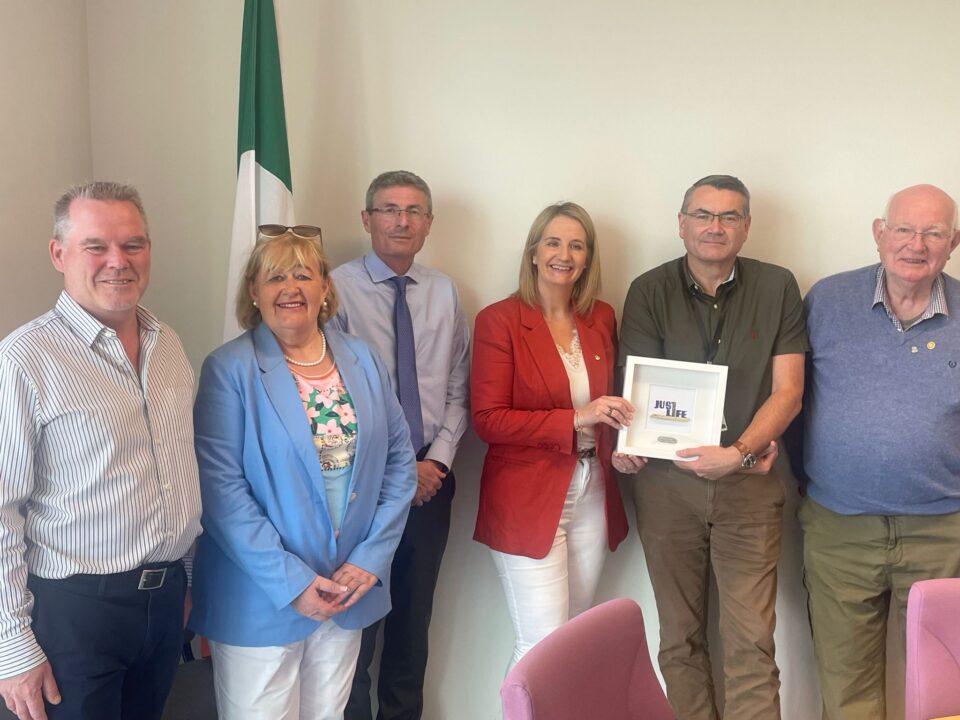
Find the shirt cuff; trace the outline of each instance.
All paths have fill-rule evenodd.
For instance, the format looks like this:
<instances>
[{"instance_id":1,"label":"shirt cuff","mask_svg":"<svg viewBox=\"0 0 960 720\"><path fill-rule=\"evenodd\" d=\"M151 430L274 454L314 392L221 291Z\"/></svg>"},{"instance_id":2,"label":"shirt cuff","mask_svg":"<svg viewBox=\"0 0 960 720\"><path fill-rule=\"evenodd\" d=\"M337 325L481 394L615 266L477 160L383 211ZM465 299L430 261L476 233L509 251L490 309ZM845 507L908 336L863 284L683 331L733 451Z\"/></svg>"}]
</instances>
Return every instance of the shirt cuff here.
<instances>
[{"instance_id":1,"label":"shirt cuff","mask_svg":"<svg viewBox=\"0 0 960 720\"><path fill-rule=\"evenodd\" d=\"M431 444L430 449L427 453L424 459L433 460L440 463L448 468L452 467L453 460L456 453L456 447L452 446L447 442L437 438Z\"/></svg>"},{"instance_id":2,"label":"shirt cuff","mask_svg":"<svg viewBox=\"0 0 960 720\"><path fill-rule=\"evenodd\" d=\"M40 665L46 661L46 657L36 640L32 630L28 629L20 635L0 641L0 679L5 679L23 673Z\"/></svg>"}]
</instances>

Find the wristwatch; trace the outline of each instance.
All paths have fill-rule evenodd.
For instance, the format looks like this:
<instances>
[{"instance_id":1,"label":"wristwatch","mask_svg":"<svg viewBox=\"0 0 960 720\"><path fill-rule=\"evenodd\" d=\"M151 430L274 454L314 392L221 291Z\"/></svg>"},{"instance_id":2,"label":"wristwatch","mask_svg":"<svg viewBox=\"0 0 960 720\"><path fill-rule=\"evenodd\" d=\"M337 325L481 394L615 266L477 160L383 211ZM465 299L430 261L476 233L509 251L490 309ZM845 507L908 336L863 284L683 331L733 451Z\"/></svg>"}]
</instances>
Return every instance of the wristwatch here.
<instances>
[{"instance_id":1,"label":"wristwatch","mask_svg":"<svg viewBox=\"0 0 960 720\"><path fill-rule=\"evenodd\" d=\"M745 444L739 440L732 442L732 447L736 448L740 453L742 457L741 464L741 468L746 469L753 468L757 462L757 456L751 452Z\"/></svg>"}]
</instances>

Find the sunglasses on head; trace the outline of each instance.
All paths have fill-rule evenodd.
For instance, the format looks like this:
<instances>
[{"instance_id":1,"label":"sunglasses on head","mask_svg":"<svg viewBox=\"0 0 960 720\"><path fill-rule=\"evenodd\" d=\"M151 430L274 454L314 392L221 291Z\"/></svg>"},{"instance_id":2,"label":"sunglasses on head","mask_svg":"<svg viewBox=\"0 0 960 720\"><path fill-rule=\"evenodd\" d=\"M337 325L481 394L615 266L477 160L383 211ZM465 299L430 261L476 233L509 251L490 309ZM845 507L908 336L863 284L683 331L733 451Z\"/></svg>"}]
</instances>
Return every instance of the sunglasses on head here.
<instances>
[{"instance_id":1,"label":"sunglasses on head","mask_svg":"<svg viewBox=\"0 0 960 720\"><path fill-rule=\"evenodd\" d=\"M322 232L320 227L311 225L303 225L287 226L279 224L265 224L258 226L258 233L267 238L279 237L289 232L298 238L307 239L319 238L322 244Z\"/></svg>"}]
</instances>

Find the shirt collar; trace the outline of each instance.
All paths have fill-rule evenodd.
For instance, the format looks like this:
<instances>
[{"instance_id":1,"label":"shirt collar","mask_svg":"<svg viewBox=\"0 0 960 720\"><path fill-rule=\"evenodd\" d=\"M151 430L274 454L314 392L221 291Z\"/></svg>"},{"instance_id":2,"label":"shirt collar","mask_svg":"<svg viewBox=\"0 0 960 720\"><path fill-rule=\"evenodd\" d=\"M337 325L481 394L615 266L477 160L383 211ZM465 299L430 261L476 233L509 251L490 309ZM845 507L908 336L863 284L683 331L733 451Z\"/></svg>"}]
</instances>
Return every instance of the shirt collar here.
<instances>
[{"instance_id":1,"label":"shirt collar","mask_svg":"<svg viewBox=\"0 0 960 720\"><path fill-rule=\"evenodd\" d=\"M371 249L364 258L364 266L372 282L377 283L382 283L398 275L390 268ZM415 283L420 283L423 276L423 272L421 267L417 263L413 263L404 276L409 278Z\"/></svg>"},{"instance_id":2,"label":"shirt collar","mask_svg":"<svg viewBox=\"0 0 960 720\"><path fill-rule=\"evenodd\" d=\"M949 316L948 308L945 293L945 287L942 273L935 277L931 290L930 298L927 306L918 318L917 323L930 318L938 314ZM890 307L885 286L885 269L881 263L877 269L875 290L871 308L875 307L881 303L888 317L900 333L904 331L902 323Z\"/></svg>"},{"instance_id":3,"label":"shirt collar","mask_svg":"<svg viewBox=\"0 0 960 720\"><path fill-rule=\"evenodd\" d=\"M681 265L686 283L687 289L698 293L703 293L702 289L692 275L689 269L686 254L681 259ZM737 258L728 277L718 287L718 293L722 287L732 284L736 278L737 270L739 263L739 258Z\"/></svg>"},{"instance_id":4,"label":"shirt collar","mask_svg":"<svg viewBox=\"0 0 960 720\"><path fill-rule=\"evenodd\" d=\"M114 332L81 307L64 289L60 295L55 306L55 311L73 331L79 337L91 348L101 334ZM138 305L136 310L140 331L157 332L161 329L160 321L151 313L143 307Z\"/></svg>"}]
</instances>

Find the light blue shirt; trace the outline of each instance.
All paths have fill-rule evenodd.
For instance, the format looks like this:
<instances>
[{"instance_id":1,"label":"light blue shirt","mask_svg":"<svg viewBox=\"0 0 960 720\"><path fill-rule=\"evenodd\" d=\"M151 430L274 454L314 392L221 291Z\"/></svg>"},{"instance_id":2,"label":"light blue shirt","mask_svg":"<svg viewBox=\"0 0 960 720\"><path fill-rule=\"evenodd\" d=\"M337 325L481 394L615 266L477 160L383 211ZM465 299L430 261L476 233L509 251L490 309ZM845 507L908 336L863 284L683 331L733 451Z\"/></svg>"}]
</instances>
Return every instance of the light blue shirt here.
<instances>
[{"instance_id":1,"label":"light blue shirt","mask_svg":"<svg viewBox=\"0 0 960 720\"><path fill-rule=\"evenodd\" d=\"M418 380L424 429L424 443L432 445L426 457L451 468L459 443L468 423L469 333L453 280L444 274L414 263L405 275L410 278L406 294L414 329ZM397 274L371 251L333 270L332 276L340 304L336 316L328 321L327 326L361 337L376 349L386 366L395 392L397 388L394 329L393 325L395 289L387 280Z\"/></svg>"}]
</instances>

